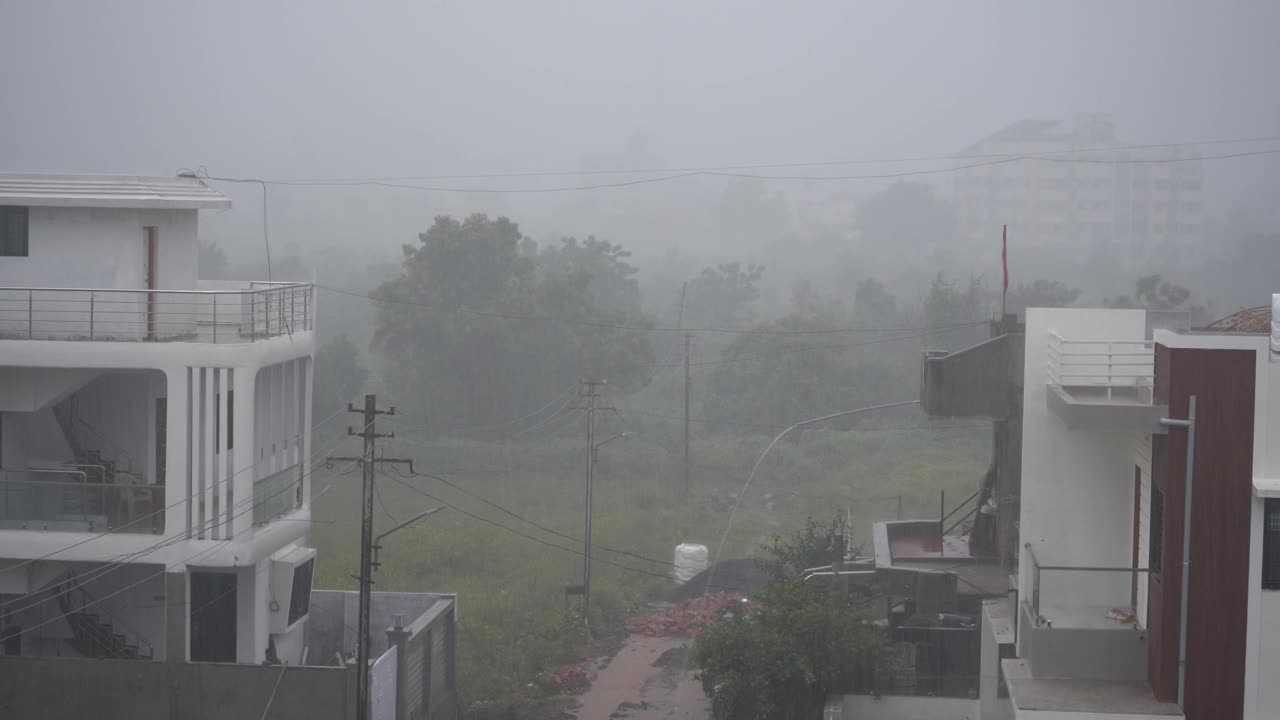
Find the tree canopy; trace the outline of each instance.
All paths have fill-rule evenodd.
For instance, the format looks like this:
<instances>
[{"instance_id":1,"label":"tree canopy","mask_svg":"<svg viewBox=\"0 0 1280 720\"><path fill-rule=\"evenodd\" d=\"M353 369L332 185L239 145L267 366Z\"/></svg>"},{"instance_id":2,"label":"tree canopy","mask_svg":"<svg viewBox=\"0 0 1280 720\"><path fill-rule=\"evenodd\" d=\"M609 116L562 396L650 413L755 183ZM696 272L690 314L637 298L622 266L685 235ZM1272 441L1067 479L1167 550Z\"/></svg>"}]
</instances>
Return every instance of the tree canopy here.
<instances>
[{"instance_id":1,"label":"tree canopy","mask_svg":"<svg viewBox=\"0 0 1280 720\"><path fill-rule=\"evenodd\" d=\"M548 401L548 388L561 388L585 376L606 378L612 386L633 390L646 384L655 363L646 328L652 324L639 310L639 292L623 248L591 237L585 243L567 237L558 246L539 250L511 220L478 214L462 220L439 216L415 246L404 246L401 274L377 288L373 296L380 302L373 342L385 355L388 378L399 384L426 416L430 427L443 430L488 426L535 411Z\"/></svg>"}]
</instances>

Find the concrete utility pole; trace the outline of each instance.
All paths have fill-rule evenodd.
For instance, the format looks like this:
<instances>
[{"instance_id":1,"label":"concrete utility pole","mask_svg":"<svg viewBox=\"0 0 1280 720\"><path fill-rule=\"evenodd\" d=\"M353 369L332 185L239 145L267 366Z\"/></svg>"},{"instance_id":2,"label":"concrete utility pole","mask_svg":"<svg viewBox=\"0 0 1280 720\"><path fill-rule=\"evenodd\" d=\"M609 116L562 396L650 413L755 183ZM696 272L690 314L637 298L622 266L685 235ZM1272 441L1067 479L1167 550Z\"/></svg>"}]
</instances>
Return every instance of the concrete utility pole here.
<instances>
[{"instance_id":1,"label":"concrete utility pole","mask_svg":"<svg viewBox=\"0 0 1280 720\"><path fill-rule=\"evenodd\" d=\"M684 475L684 491L686 498L689 494L691 489L690 475L691 471L690 448L690 395L691 391L690 380L690 353L693 334L686 331L684 335L684 465L683 469Z\"/></svg>"},{"instance_id":2,"label":"concrete utility pole","mask_svg":"<svg viewBox=\"0 0 1280 720\"><path fill-rule=\"evenodd\" d=\"M584 545L583 554L584 558L582 591L584 623L588 622L589 615L591 568L593 490L594 469L597 445L594 440L594 412L599 409L611 409L597 406L601 386L605 385L607 381L602 379L598 380L585 379L580 381L584 388L579 394L586 399L584 407L587 419L586 470L584 513Z\"/></svg>"},{"instance_id":3,"label":"concrete utility pole","mask_svg":"<svg viewBox=\"0 0 1280 720\"><path fill-rule=\"evenodd\" d=\"M368 720L371 704L369 681L369 636L372 571L374 479L375 462L408 462L393 459L379 460L375 458L376 440L380 438L394 438L394 433L378 434L374 425L378 415L395 415L395 406L385 411L377 409L376 396L371 394L365 396L364 409L358 409L349 403L346 410L363 415L364 425L359 433L348 427L347 435L363 437L364 443L363 454L359 457L330 457L329 461L349 461L361 463L363 470L362 505L358 624L356 720Z\"/></svg>"}]
</instances>

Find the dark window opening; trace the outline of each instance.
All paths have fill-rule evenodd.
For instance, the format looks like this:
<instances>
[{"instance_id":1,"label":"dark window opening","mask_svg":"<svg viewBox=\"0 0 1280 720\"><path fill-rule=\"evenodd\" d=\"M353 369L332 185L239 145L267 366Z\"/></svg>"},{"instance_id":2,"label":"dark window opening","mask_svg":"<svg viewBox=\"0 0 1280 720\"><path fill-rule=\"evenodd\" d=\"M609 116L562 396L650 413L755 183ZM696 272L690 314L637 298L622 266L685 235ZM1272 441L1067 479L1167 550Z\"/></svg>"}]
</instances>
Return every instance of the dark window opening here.
<instances>
[{"instance_id":1,"label":"dark window opening","mask_svg":"<svg viewBox=\"0 0 1280 720\"><path fill-rule=\"evenodd\" d=\"M1161 574L1163 562L1163 520L1164 500L1162 491L1153 485L1151 489L1151 499L1149 533L1150 531L1148 566L1150 574L1157 577Z\"/></svg>"},{"instance_id":2,"label":"dark window opening","mask_svg":"<svg viewBox=\"0 0 1280 720\"><path fill-rule=\"evenodd\" d=\"M313 558L297 566L294 570L287 624L291 625L308 614L314 564Z\"/></svg>"},{"instance_id":3,"label":"dark window opening","mask_svg":"<svg viewBox=\"0 0 1280 720\"><path fill-rule=\"evenodd\" d=\"M235 573L190 572L190 659L194 662L216 662L231 663L236 661L236 619L237 584Z\"/></svg>"},{"instance_id":4,"label":"dark window opening","mask_svg":"<svg viewBox=\"0 0 1280 720\"><path fill-rule=\"evenodd\" d=\"M1263 567L1262 588L1266 590L1280 590L1280 499L1265 499L1264 520L1263 551Z\"/></svg>"},{"instance_id":5,"label":"dark window opening","mask_svg":"<svg viewBox=\"0 0 1280 720\"><path fill-rule=\"evenodd\" d=\"M155 463L156 471L155 476L157 485L164 485L166 478L167 440L167 398L155 398L155 446L156 450Z\"/></svg>"},{"instance_id":6,"label":"dark window opening","mask_svg":"<svg viewBox=\"0 0 1280 720\"><path fill-rule=\"evenodd\" d=\"M29 253L28 234L29 227L28 218L28 208L15 206L0 206L0 256L9 257L27 257Z\"/></svg>"},{"instance_id":7,"label":"dark window opening","mask_svg":"<svg viewBox=\"0 0 1280 720\"><path fill-rule=\"evenodd\" d=\"M234 391L228 389L227 394L227 441L226 446L228 450L233 449L234 445Z\"/></svg>"}]
</instances>

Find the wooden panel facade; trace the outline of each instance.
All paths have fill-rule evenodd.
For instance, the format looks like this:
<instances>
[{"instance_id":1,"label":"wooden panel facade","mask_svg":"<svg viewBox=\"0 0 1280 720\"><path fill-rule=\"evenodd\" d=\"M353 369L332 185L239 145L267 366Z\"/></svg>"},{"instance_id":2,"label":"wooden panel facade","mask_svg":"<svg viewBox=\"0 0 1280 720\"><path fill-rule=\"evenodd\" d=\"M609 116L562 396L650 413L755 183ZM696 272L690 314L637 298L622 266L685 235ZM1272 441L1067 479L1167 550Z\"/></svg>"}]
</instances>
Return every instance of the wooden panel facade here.
<instances>
[{"instance_id":1,"label":"wooden panel facade","mask_svg":"<svg viewBox=\"0 0 1280 720\"><path fill-rule=\"evenodd\" d=\"M1187 720L1241 718L1243 706L1252 484L1252 450L1255 389L1255 353L1239 350L1171 349L1156 346L1156 399L1167 401L1171 418L1187 418L1190 395L1197 396L1197 433L1193 491L1185 709ZM1159 700L1176 701L1178 668L1187 432L1172 428L1164 442L1153 443L1152 481L1164 494L1162 573L1152 575L1149 585L1150 683Z\"/></svg>"}]
</instances>

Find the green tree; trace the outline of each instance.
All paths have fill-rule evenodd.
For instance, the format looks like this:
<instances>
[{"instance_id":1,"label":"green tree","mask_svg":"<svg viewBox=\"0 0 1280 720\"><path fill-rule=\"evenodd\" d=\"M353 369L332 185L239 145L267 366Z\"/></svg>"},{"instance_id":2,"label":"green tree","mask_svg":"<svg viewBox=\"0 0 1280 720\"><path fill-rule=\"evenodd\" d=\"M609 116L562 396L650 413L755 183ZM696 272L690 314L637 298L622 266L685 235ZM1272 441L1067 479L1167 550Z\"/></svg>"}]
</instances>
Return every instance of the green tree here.
<instances>
[{"instance_id":1,"label":"green tree","mask_svg":"<svg viewBox=\"0 0 1280 720\"><path fill-rule=\"evenodd\" d=\"M858 333L856 341L836 331L844 319L839 306L823 300L802 286L793 313L757 328L773 332L737 335L727 346L709 374L703 412L713 429L730 429L746 421L779 428L808 417L897 399L903 392L904 381L911 381L900 372L906 365L893 365L880 333ZM855 417L833 423L833 427L850 427L859 420Z\"/></svg>"},{"instance_id":2,"label":"green tree","mask_svg":"<svg viewBox=\"0 0 1280 720\"><path fill-rule=\"evenodd\" d=\"M197 262L198 273L200 278L209 280L226 279L228 275L228 260L222 250L214 242L200 242L199 246Z\"/></svg>"},{"instance_id":3,"label":"green tree","mask_svg":"<svg viewBox=\"0 0 1280 720\"><path fill-rule=\"evenodd\" d=\"M697 636L690 655L717 720L808 720L819 715L828 694L849 689L857 670L874 666L887 659L887 634L862 612L853 598L844 596L829 582L805 582L796 571L802 561L825 549L813 541L823 539L830 543L832 536L816 531L811 521L808 529L788 539L777 538L766 549L778 570L774 580L752 596L745 612L724 617Z\"/></svg>"},{"instance_id":4,"label":"green tree","mask_svg":"<svg viewBox=\"0 0 1280 720\"><path fill-rule=\"evenodd\" d=\"M1142 308L1154 310L1178 310L1190 297L1191 293L1186 288L1164 279L1158 273L1137 278L1134 293L1106 299L1103 303L1109 308Z\"/></svg>"},{"instance_id":5,"label":"green tree","mask_svg":"<svg viewBox=\"0 0 1280 720\"><path fill-rule=\"evenodd\" d=\"M488 426L532 412L546 403L548 395L586 375L608 378L611 386L629 390L644 385L652 371L653 355L644 329L650 322L638 313L638 297L624 304L626 293L613 290L609 278L626 282L634 270L624 263L626 252L610 243L566 241L553 251L542 255L509 219L475 215L462 220L440 216L415 246L405 246L401 274L379 287L373 295L380 303L373 342L387 361L387 375L410 393L433 429ZM613 291L618 308L604 308L593 292Z\"/></svg>"},{"instance_id":6,"label":"green tree","mask_svg":"<svg viewBox=\"0 0 1280 720\"><path fill-rule=\"evenodd\" d=\"M1081 289L1073 288L1062 282L1044 279L1038 279L1029 285L1020 283L1009 293L1006 311L1015 314L1024 314L1026 309L1030 307L1057 308L1070 307L1080 298Z\"/></svg>"},{"instance_id":7,"label":"green tree","mask_svg":"<svg viewBox=\"0 0 1280 720\"><path fill-rule=\"evenodd\" d=\"M314 380L314 403L313 412L316 417L322 419L331 415L350 402L356 402L368 379L368 372L359 361L359 348L344 334L334 337L321 345L316 354Z\"/></svg>"},{"instance_id":8,"label":"green tree","mask_svg":"<svg viewBox=\"0 0 1280 720\"><path fill-rule=\"evenodd\" d=\"M745 327L751 325L755 319L754 304L760 297L759 285L763 277L764 267L753 264L744 267L738 261L704 268L698 276L688 282L685 298L684 327Z\"/></svg>"}]
</instances>

